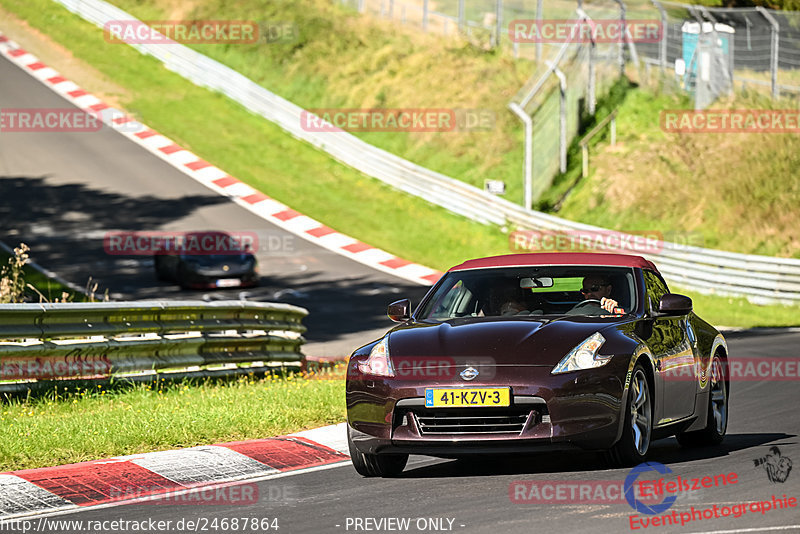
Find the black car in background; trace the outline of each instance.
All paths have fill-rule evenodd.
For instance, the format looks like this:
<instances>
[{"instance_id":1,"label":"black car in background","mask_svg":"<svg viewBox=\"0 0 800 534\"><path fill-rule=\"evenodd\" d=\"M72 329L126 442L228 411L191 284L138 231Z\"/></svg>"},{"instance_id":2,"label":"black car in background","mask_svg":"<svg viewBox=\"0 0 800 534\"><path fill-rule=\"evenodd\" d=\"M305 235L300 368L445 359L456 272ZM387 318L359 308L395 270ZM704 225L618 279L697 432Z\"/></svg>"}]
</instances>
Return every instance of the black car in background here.
<instances>
[{"instance_id":1,"label":"black car in background","mask_svg":"<svg viewBox=\"0 0 800 534\"><path fill-rule=\"evenodd\" d=\"M184 243L211 243L212 246L186 247L182 250L173 252L165 250L160 251L154 256L155 272L159 280L176 282L183 288L213 288L252 287L258 285L258 267L256 258L248 246L238 251L235 247L212 245L215 243L233 243L233 236L223 232L193 232L185 234Z\"/></svg>"}]
</instances>

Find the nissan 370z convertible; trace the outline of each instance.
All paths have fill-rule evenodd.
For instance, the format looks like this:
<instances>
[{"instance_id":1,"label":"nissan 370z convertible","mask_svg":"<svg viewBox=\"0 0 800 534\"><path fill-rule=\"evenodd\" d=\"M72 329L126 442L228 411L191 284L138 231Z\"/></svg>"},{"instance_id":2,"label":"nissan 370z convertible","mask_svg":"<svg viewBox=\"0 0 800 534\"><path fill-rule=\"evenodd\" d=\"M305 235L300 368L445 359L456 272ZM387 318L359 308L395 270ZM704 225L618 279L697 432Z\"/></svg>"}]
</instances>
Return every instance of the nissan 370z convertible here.
<instances>
[{"instance_id":1,"label":"nissan 370z convertible","mask_svg":"<svg viewBox=\"0 0 800 534\"><path fill-rule=\"evenodd\" d=\"M691 298L672 293L654 264L643 257L619 254L581 253L538 253L508 255L470 260L450 269L430 290L412 314L408 299L389 304L388 316L398 324L383 337L356 350L349 360L346 390L349 447L355 468L362 476L393 476L403 471L410 453L452 458L476 454L524 453L569 448L602 451L612 464L626 466L644 461L653 440L675 435L682 446L716 445L722 441L727 427L729 383L726 371L728 352L723 335L693 312Z\"/></svg>"}]
</instances>

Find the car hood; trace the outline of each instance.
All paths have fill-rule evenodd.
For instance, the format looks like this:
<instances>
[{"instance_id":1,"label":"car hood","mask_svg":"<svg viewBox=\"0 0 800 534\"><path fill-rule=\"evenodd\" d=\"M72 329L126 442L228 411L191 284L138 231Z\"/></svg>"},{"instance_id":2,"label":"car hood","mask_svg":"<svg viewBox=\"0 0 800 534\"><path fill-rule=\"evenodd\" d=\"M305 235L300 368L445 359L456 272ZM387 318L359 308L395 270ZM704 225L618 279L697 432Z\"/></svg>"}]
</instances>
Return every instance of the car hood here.
<instances>
[{"instance_id":1,"label":"car hood","mask_svg":"<svg viewBox=\"0 0 800 534\"><path fill-rule=\"evenodd\" d=\"M579 317L539 318L468 318L454 319L439 323L412 323L398 326L389 333L389 351L392 358L424 358L428 357L475 358L488 364L499 365L541 365L552 366L558 363L571 349L591 335L618 322L596 317Z\"/></svg>"}]
</instances>

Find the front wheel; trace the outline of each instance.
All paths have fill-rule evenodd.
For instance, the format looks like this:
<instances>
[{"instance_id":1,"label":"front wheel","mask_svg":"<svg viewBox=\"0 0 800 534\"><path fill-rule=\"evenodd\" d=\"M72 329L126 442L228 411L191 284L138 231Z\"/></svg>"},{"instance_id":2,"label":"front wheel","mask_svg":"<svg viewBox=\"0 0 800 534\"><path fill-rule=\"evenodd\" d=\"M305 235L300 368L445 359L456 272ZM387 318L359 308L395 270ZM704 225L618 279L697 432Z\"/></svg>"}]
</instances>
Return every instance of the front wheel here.
<instances>
[{"instance_id":1,"label":"front wheel","mask_svg":"<svg viewBox=\"0 0 800 534\"><path fill-rule=\"evenodd\" d=\"M401 473L405 467L408 459L408 454L390 454L382 455L363 453L356 448L351 435L351 430L348 425L348 446L352 462L354 467L359 474L365 477L388 477L395 476Z\"/></svg>"},{"instance_id":2,"label":"front wheel","mask_svg":"<svg viewBox=\"0 0 800 534\"><path fill-rule=\"evenodd\" d=\"M697 431L680 433L676 437L681 446L687 447L711 446L720 444L727 430L728 412L728 395L723 362L716 354L713 358L710 373L710 388L706 428Z\"/></svg>"},{"instance_id":3,"label":"front wheel","mask_svg":"<svg viewBox=\"0 0 800 534\"><path fill-rule=\"evenodd\" d=\"M643 367L637 363L633 369L624 418L622 435L620 439L607 453L608 458L612 464L620 466L632 466L644 462L649 447L652 430L652 422L653 402L649 383Z\"/></svg>"}]
</instances>

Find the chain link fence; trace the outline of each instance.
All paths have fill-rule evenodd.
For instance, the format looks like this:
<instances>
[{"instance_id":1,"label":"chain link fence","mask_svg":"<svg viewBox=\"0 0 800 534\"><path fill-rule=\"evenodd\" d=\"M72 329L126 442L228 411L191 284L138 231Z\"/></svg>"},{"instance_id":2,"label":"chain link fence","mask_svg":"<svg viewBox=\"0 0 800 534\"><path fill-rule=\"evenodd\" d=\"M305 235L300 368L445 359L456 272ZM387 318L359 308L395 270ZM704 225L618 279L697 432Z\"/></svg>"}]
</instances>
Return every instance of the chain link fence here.
<instances>
[{"instance_id":1,"label":"chain link fence","mask_svg":"<svg viewBox=\"0 0 800 534\"><path fill-rule=\"evenodd\" d=\"M425 31L466 38L481 46L510 48L514 56L536 60L534 74L510 102L509 107L523 122L526 133L523 169L525 188L523 207L530 209L537 198L552 185L555 176L566 171L566 156L569 144L578 133L582 117L594 115L596 102L631 64L643 67L649 80L651 70L656 69L671 76L694 97L696 109L705 109L721 95L729 93L738 87L768 91L774 96L800 94L800 13L757 8L715 8L654 0L603 0L584 3L577 0L334 0L362 12L416 26ZM658 39L619 39L615 42L587 39L538 40L534 42L520 42L513 26L520 21L534 21L540 31L548 22L567 21L572 25L602 24L617 20L630 29L632 21L650 21L659 27Z\"/></svg>"},{"instance_id":2,"label":"chain link fence","mask_svg":"<svg viewBox=\"0 0 800 534\"><path fill-rule=\"evenodd\" d=\"M538 43L534 46L515 42L510 30L510 23L519 19L558 20L577 20L576 9L583 9L597 20L615 19L623 9L628 20L658 20L664 25L659 41L637 43L638 53L648 65L674 70L678 59L689 69L681 77L688 77L687 87L691 89L699 66L700 53L694 66L689 64L699 41L709 34L716 36L710 47L720 46L723 58L729 66L730 78L739 85L765 87L776 96L782 92L800 93L800 12L782 11L760 8L721 8L654 0L618 0L605 4L601 1L563 0L333 0L354 9L444 35L460 35L485 41L488 46L510 47L516 57L547 58L543 50L553 45Z\"/></svg>"}]
</instances>

